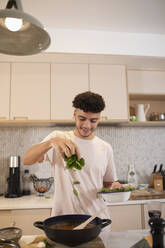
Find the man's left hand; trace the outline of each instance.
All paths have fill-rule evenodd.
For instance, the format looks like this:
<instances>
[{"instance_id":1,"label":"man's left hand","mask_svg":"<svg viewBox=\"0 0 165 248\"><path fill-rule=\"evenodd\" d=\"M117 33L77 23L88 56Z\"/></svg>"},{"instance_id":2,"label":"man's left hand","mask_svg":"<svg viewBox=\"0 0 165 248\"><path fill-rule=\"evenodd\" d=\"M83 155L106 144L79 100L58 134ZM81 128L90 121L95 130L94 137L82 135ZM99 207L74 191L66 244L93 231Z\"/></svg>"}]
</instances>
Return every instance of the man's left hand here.
<instances>
[{"instance_id":1,"label":"man's left hand","mask_svg":"<svg viewBox=\"0 0 165 248\"><path fill-rule=\"evenodd\" d=\"M104 182L104 187L112 189L119 188L124 188L124 186L117 181L115 181L111 183L109 182Z\"/></svg>"},{"instance_id":2,"label":"man's left hand","mask_svg":"<svg viewBox=\"0 0 165 248\"><path fill-rule=\"evenodd\" d=\"M117 181L116 181L112 183L110 187L110 189L121 188L125 187Z\"/></svg>"}]
</instances>

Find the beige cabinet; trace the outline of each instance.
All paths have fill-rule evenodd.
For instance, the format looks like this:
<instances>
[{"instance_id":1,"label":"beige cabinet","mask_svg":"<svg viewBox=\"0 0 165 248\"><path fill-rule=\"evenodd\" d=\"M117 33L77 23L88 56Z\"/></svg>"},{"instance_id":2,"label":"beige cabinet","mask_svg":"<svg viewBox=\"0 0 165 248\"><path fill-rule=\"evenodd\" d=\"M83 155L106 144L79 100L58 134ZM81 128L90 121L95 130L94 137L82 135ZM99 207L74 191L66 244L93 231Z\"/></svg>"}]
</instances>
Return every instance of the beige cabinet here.
<instances>
[{"instance_id":1,"label":"beige cabinet","mask_svg":"<svg viewBox=\"0 0 165 248\"><path fill-rule=\"evenodd\" d=\"M142 229L143 224L142 213L141 205L121 205L117 206L117 205L115 206L108 206L110 214L111 220L112 220L111 229L113 231L120 231L131 230Z\"/></svg>"},{"instance_id":2,"label":"beige cabinet","mask_svg":"<svg viewBox=\"0 0 165 248\"><path fill-rule=\"evenodd\" d=\"M102 95L105 100L106 106L106 107L102 114L103 117L107 117L108 120L128 120L128 96L127 92L126 75L126 71L125 66L121 65L119 65L91 64L89 67L89 74L90 90L98 93Z\"/></svg>"},{"instance_id":3,"label":"beige cabinet","mask_svg":"<svg viewBox=\"0 0 165 248\"><path fill-rule=\"evenodd\" d=\"M22 229L23 233L23 235L42 234L43 234L43 231L35 227L34 227L33 223L36 221L43 221L51 216L51 209L22 209L18 210L1 210L0 213L0 228L8 227L14 224L16 226Z\"/></svg>"},{"instance_id":4,"label":"beige cabinet","mask_svg":"<svg viewBox=\"0 0 165 248\"><path fill-rule=\"evenodd\" d=\"M0 63L0 119L9 119L10 97L10 63Z\"/></svg>"},{"instance_id":5,"label":"beige cabinet","mask_svg":"<svg viewBox=\"0 0 165 248\"><path fill-rule=\"evenodd\" d=\"M165 71L157 70L128 70L128 89L130 102L130 106L134 107L135 109L135 113L137 112L136 109L137 104L141 103L142 104L150 103L150 108L147 114L146 118L148 121L152 120L156 120L158 119L154 119L154 118L158 118L156 116L153 118L152 115L153 112L159 116L159 113L164 113L165 105Z\"/></svg>"},{"instance_id":6,"label":"beige cabinet","mask_svg":"<svg viewBox=\"0 0 165 248\"><path fill-rule=\"evenodd\" d=\"M154 71L150 70L128 70L128 90L130 94L155 94L165 94L165 71L155 70Z\"/></svg>"},{"instance_id":7,"label":"beige cabinet","mask_svg":"<svg viewBox=\"0 0 165 248\"><path fill-rule=\"evenodd\" d=\"M73 117L73 111L72 102L75 96L76 95L81 92L87 91L89 89L88 82L88 65L86 64L57 64L53 63L51 67L51 119L54 120L71 120Z\"/></svg>"},{"instance_id":8,"label":"beige cabinet","mask_svg":"<svg viewBox=\"0 0 165 248\"><path fill-rule=\"evenodd\" d=\"M50 120L50 63L12 63L11 78L11 114L10 119L21 118L27 118L31 120Z\"/></svg>"},{"instance_id":9,"label":"beige cabinet","mask_svg":"<svg viewBox=\"0 0 165 248\"><path fill-rule=\"evenodd\" d=\"M12 219L11 210L1 210L0 213L0 228L4 228L10 226L12 226L13 220Z\"/></svg>"}]
</instances>

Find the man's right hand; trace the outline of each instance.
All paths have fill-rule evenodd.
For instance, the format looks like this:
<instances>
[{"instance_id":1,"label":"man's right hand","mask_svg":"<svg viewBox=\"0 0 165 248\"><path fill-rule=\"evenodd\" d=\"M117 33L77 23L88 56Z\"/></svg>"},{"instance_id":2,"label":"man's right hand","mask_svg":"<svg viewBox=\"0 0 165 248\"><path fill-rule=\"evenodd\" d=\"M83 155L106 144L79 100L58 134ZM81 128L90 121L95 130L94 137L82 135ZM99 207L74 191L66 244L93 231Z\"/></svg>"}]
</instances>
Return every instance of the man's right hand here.
<instances>
[{"instance_id":1,"label":"man's right hand","mask_svg":"<svg viewBox=\"0 0 165 248\"><path fill-rule=\"evenodd\" d=\"M56 138L52 138L50 141L51 146L56 149L63 158L64 158L64 154L68 157L69 157L76 153L79 160L81 158L80 153L80 152L77 146L72 140L67 138L55 137Z\"/></svg>"}]
</instances>

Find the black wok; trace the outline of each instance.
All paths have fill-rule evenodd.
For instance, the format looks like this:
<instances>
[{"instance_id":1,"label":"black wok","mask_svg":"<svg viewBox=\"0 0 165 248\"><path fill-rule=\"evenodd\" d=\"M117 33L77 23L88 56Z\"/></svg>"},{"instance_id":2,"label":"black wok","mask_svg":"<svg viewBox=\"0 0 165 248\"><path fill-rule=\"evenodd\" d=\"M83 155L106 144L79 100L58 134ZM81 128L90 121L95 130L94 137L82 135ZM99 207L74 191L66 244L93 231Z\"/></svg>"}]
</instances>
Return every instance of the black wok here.
<instances>
[{"instance_id":1,"label":"black wok","mask_svg":"<svg viewBox=\"0 0 165 248\"><path fill-rule=\"evenodd\" d=\"M64 215L52 217L47 219L42 222L43 221L38 221L34 223L34 226L43 230L45 233L48 239L55 242L63 244L67 246L74 246L79 245L83 243L88 242L96 238L104 227L112 223L110 219L101 219L97 217L90 223L92 223L92 227L86 229L74 230L63 230L55 228L50 228L50 225L55 224L69 223L71 225L75 224L73 223L77 223L80 224L92 216L88 215L72 214L74 215Z\"/></svg>"}]
</instances>

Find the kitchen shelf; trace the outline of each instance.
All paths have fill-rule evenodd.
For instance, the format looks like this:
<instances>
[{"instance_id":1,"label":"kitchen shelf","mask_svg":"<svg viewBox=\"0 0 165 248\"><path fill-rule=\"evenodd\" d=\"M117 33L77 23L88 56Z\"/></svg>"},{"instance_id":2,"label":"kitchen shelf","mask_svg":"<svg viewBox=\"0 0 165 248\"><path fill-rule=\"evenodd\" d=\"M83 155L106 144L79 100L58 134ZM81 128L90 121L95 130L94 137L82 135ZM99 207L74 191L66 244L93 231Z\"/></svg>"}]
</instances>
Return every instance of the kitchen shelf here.
<instances>
[{"instance_id":1,"label":"kitchen shelf","mask_svg":"<svg viewBox=\"0 0 165 248\"><path fill-rule=\"evenodd\" d=\"M75 124L76 123L72 120L0 120L0 127L46 127L65 126L74 126ZM103 120L105 121L100 121L99 126L103 126L128 127L165 127L165 121L155 121L137 122L139 121L133 122L125 120Z\"/></svg>"},{"instance_id":2,"label":"kitchen shelf","mask_svg":"<svg viewBox=\"0 0 165 248\"><path fill-rule=\"evenodd\" d=\"M162 102L160 101L165 101L165 95L163 94L129 94L129 99L135 101L133 100L144 101L157 101Z\"/></svg>"},{"instance_id":3,"label":"kitchen shelf","mask_svg":"<svg viewBox=\"0 0 165 248\"><path fill-rule=\"evenodd\" d=\"M0 120L0 127L20 127L18 126L24 127L28 126L29 128L30 126L32 127L36 126L41 127L48 127L63 126L74 126L75 124L74 120ZM102 126L118 126L123 124L121 123L125 123L129 121L126 120L102 120L104 121L100 121L99 125Z\"/></svg>"},{"instance_id":4,"label":"kitchen shelf","mask_svg":"<svg viewBox=\"0 0 165 248\"><path fill-rule=\"evenodd\" d=\"M130 121L130 122L120 124L120 126L133 127L165 127L165 121L150 121L140 122L136 121L134 122Z\"/></svg>"}]
</instances>

